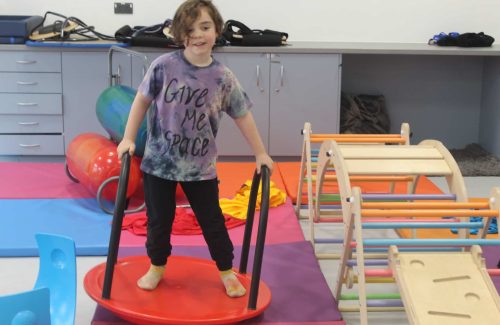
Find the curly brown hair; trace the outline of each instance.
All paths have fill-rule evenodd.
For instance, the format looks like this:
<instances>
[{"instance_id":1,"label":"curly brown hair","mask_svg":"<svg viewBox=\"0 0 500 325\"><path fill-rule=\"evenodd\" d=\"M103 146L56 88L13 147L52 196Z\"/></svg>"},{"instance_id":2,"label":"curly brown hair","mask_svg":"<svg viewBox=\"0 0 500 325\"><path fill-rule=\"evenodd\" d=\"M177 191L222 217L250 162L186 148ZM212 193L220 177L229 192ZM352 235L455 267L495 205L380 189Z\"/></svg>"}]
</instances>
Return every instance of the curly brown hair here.
<instances>
[{"instance_id":1,"label":"curly brown hair","mask_svg":"<svg viewBox=\"0 0 500 325\"><path fill-rule=\"evenodd\" d=\"M188 34L188 31L192 26L195 20L200 16L202 8L205 8L215 24L215 28L217 35L221 35L224 22L218 10L210 0L185 0L178 8L173 19L171 31L175 41L177 44L182 45Z\"/></svg>"}]
</instances>

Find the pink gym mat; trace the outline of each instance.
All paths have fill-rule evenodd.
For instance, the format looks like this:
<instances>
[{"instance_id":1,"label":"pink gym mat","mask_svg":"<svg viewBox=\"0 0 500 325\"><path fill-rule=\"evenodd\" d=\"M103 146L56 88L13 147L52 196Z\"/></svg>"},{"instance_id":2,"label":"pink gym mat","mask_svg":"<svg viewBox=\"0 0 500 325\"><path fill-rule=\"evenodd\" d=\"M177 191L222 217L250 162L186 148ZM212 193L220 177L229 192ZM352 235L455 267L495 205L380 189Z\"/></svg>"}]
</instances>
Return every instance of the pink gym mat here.
<instances>
[{"instance_id":1,"label":"pink gym mat","mask_svg":"<svg viewBox=\"0 0 500 325\"><path fill-rule=\"evenodd\" d=\"M36 163L14 162L0 162L0 198L25 198L29 199L46 198L93 198L95 197L84 185L71 181L65 172L65 167L64 163ZM218 175L220 182L220 198L233 198L243 183L248 180L252 180L255 169L255 163L251 162L217 162L217 169ZM285 192L285 187L279 169L278 164L275 164L273 173L270 180L275 183L276 187Z\"/></svg>"},{"instance_id":2,"label":"pink gym mat","mask_svg":"<svg viewBox=\"0 0 500 325\"><path fill-rule=\"evenodd\" d=\"M0 191L0 198L13 198L17 199L22 198L34 199L43 198L89 198L94 197L85 187L80 184L72 182L65 173L65 168L63 163L36 163L14 162L0 162L0 178L1 182Z\"/></svg>"}]
</instances>

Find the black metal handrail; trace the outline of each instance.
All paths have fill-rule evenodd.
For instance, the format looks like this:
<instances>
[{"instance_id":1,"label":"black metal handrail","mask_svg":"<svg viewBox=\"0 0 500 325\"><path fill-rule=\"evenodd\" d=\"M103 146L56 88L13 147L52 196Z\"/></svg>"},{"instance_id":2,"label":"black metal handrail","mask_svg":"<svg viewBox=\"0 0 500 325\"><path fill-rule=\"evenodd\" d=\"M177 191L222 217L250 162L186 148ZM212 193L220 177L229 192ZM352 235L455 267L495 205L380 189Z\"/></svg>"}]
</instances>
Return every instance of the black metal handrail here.
<instances>
[{"instance_id":1,"label":"black metal handrail","mask_svg":"<svg viewBox=\"0 0 500 325\"><path fill-rule=\"evenodd\" d=\"M247 268L249 251L257 198L258 190L261 178L262 177L261 203L259 224L258 229L254 256L254 260L248 304L248 309L255 310L256 308L259 286L265 242L267 227L269 205L270 183L270 173L267 166L261 166L261 175L255 172L253 178L247 212L247 216L245 228L240 262L239 273L245 274Z\"/></svg>"},{"instance_id":2,"label":"black metal handrail","mask_svg":"<svg viewBox=\"0 0 500 325\"><path fill-rule=\"evenodd\" d=\"M102 295L102 299L110 299L110 295L112 284L114 269L117 259L119 245L122 225L125 211L127 198L126 197L128 185L131 158L129 154L125 153L122 158L121 163L121 167L115 204L111 229L106 266L105 275L103 286Z\"/></svg>"}]
</instances>

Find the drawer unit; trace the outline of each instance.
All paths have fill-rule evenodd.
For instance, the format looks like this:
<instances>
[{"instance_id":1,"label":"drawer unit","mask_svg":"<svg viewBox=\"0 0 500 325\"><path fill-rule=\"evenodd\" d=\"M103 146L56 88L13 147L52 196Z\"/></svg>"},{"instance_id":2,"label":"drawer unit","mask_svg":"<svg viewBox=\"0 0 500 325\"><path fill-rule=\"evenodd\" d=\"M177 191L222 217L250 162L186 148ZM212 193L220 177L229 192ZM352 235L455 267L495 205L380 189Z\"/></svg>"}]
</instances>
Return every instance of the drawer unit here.
<instances>
[{"instance_id":1,"label":"drawer unit","mask_svg":"<svg viewBox=\"0 0 500 325\"><path fill-rule=\"evenodd\" d=\"M0 72L0 91L8 93L61 93L62 88L61 83L61 73L32 73Z\"/></svg>"},{"instance_id":2,"label":"drawer unit","mask_svg":"<svg viewBox=\"0 0 500 325\"><path fill-rule=\"evenodd\" d=\"M19 133L52 133L61 134L63 130L62 115L3 115L0 120L0 134Z\"/></svg>"},{"instance_id":3,"label":"drawer unit","mask_svg":"<svg viewBox=\"0 0 500 325\"><path fill-rule=\"evenodd\" d=\"M0 93L0 114L19 114L17 115L32 114L61 115L62 113L62 94L40 94L18 93Z\"/></svg>"},{"instance_id":4,"label":"drawer unit","mask_svg":"<svg viewBox=\"0 0 500 325\"><path fill-rule=\"evenodd\" d=\"M64 155L62 96L61 53L27 51L7 52L0 53L0 155Z\"/></svg>"},{"instance_id":5,"label":"drawer unit","mask_svg":"<svg viewBox=\"0 0 500 325\"><path fill-rule=\"evenodd\" d=\"M10 52L0 52L0 71L9 72L61 72L61 53L45 52L38 52L20 51Z\"/></svg>"},{"instance_id":6,"label":"drawer unit","mask_svg":"<svg viewBox=\"0 0 500 325\"><path fill-rule=\"evenodd\" d=\"M0 151L2 155L64 155L63 135L28 134L30 135L0 135Z\"/></svg>"}]
</instances>

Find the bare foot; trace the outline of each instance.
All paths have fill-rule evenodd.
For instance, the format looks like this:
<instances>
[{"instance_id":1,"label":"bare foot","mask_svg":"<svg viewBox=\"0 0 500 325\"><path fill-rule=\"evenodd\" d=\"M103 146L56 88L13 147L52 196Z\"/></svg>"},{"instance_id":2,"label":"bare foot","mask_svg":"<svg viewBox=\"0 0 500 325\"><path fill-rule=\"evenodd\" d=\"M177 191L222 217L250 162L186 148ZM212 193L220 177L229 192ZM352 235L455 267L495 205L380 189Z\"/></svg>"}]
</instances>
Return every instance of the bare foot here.
<instances>
[{"instance_id":1,"label":"bare foot","mask_svg":"<svg viewBox=\"0 0 500 325\"><path fill-rule=\"evenodd\" d=\"M137 284L141 289L148 290L154 290L158 285L163 276L165 270L165 266L159 266L151 265L147 273L140 278L137 282Z\"/></svg>"},{"instance_id":2,"label":"bare foot","mask_svg":"<svg viewBox=\"0 0 500 325\"><path fill-rule=\"evenodd\" d=\"M232 270L228 270L224 271L220 272L221 279L226 290L227 295L234 298L243 296L246 294L246 290L235 275Z\"/></svg>"}]
</instances>

